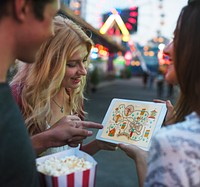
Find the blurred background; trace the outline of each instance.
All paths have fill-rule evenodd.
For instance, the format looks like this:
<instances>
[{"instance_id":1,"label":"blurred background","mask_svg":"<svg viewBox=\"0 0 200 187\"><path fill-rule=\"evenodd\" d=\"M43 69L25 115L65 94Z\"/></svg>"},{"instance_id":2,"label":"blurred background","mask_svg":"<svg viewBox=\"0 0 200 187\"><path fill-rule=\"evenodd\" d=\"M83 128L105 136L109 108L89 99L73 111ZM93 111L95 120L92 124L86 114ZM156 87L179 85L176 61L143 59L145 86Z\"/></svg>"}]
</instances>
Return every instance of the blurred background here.
<instances>
[{"instance_id":1,"label":"blurred background","mask_svg":"<svg viewBox=\"0 0 200 187\"><path fill-rule=\"evenodd\" d=\"M62 13L82 26L92 38L95 44L92 50L91 57L91 63L89 71L90 89L95 92L97 86L101 81L108 80L115 78L128 78L138 76L147 76L147 84L151 87L151 79L156 78L159 70L164 74L169 63L162 53L164 47L173 37L173 32L175 28L176 22L181 9L187 2L187 0L179 0L177 1L171 0L108 0L110 1L102 0L97 1L91 0L62 0Z\"/></svg>"},{"instance_id":2,"label":"blurred background","mask_svg":"<svg viewBox=\"0 0 200 187\"><path fill-rule=\"evenodd\" d=\"M160 71L164 75L166 71L169 61L162 53L165 46L173 36L173 32L175 28L176 22L181 9L187 2L187 0L180 0L176 1L172 0L111 0L108 1L104 0L61 0L62 4L60 13L82 26L88 35L93 39L94 43L91 55L90 54L91 60L88 76L88 91L95 92L99 84L104 81L112 80L118 78L123 79L135 77L142 77L144 80L144 86L151 87ZM9 81L15 72L16 69L14 65L10 70L8 77Z\"/></svg>"}]
</instances>

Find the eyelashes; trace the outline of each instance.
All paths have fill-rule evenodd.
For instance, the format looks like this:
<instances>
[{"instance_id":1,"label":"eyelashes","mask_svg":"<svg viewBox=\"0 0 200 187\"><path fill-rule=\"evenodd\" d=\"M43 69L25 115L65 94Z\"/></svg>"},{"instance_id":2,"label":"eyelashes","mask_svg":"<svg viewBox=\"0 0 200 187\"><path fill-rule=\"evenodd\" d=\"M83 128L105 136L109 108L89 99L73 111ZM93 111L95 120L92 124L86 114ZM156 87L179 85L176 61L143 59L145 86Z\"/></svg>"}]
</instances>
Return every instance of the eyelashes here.
<instances>
[{"instance_id":1,"label":"eyelashes","mask_svg":"<svg viewBox=\"0 0 200 187\"><path fill-rule=\"evenodd\" d=\"M87 62L87 59L83 59L83 61L69 61L66 65L66 66L71 67L75 67L79 64L83 63L85 66Z\"/></svg>"}]
</instances>

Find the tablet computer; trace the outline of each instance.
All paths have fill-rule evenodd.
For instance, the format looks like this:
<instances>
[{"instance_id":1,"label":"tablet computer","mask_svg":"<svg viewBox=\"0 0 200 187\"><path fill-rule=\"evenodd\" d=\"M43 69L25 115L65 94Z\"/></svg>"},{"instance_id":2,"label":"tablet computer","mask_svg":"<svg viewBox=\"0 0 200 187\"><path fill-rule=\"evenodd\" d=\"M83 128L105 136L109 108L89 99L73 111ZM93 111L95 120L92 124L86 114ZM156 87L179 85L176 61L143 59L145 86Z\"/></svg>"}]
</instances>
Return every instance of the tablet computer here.
<instances>
[{"instance_id":1,"label":"tablet computer","mask_svg":"<svg viewBox=\"0 0 200 187\"><path fill-rule=\"evenodd\" d=\"M152 136L160 129L163 123L167 110L166 103L158 103L145 101L133 100L122 99L114 98L111 102L103 120L102 124L104 128L99 130L96 136L96 139L117 144L120 143L136 145L142 149L148 151L150 146Z\"/></svg>"}]
</instances>

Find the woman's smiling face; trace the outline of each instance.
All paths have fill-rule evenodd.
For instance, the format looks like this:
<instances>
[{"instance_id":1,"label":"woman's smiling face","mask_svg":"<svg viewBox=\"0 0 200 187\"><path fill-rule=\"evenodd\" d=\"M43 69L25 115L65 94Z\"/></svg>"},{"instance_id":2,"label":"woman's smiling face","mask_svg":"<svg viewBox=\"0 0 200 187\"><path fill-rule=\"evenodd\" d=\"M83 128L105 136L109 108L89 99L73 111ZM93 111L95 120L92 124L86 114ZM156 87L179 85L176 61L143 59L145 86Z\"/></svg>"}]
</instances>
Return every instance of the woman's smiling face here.
<instances>
[{"instance_id":1,"label":"woman's smiling face","mask_svg":"<svg viewBox=\"0 0 200 187\"><path fill-rule=\"evenodd\" d=\"M62 87L67 88L75 89L79 87L82 77L87 75L87 57L88 53L87 48L85 45L81 45L74 53L67 62L66 65L66 70L64 78L62 82Z\"/></svg>"}]
</instances>

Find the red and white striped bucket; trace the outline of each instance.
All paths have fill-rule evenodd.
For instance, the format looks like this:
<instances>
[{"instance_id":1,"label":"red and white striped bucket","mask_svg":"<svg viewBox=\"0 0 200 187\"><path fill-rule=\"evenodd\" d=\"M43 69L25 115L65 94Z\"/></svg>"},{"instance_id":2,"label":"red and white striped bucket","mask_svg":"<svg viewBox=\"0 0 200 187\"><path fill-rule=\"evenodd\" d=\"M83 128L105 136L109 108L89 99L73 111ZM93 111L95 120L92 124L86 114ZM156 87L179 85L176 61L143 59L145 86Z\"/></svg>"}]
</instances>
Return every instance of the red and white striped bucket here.
<instances>
[{"instance_id":1,"label":"red and white striped bucket","mask_svg":"<svg viewBox=\"0 0 200 187\"><path fill-rule=\"evenodd\" d=\"M41 180L42 186L47 187L93 187L95 186L96 178L96 172L97 162L91 156L86 153L76 149L72 149L68 150L42 157L37 159L37 162L44 162L44 160L48 159L53 156L54 157L55 156L58 158L62 158L68 156L74 155L80 158L83 158L88 161L92 163L93 163L93 167L84 171L75 172L64 176L49 176L42 173L40 173Z\"/></svg>"}]
</instances>

